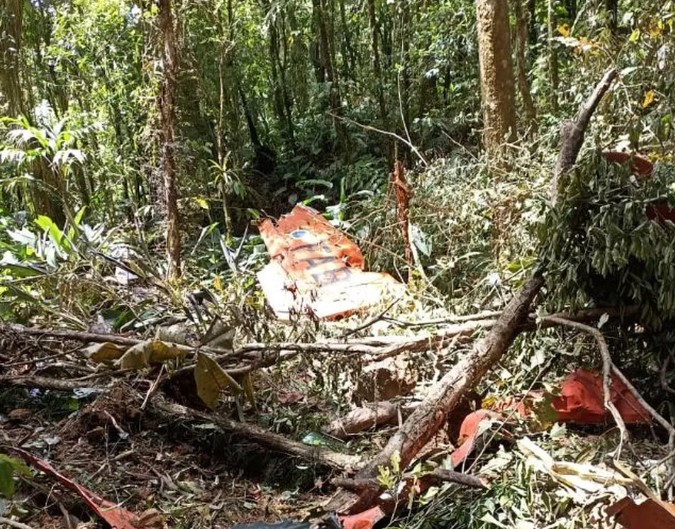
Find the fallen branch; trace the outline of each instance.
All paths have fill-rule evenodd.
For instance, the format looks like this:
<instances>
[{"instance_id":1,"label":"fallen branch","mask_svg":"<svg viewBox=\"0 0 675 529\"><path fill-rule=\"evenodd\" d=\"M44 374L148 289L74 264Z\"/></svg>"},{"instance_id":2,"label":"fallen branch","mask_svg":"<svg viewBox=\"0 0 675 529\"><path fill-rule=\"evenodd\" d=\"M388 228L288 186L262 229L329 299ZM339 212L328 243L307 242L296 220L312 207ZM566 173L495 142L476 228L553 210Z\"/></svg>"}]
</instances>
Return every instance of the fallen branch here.
<instances>
[{"instance_id":1,"label":"fallen branch","mask_svg":"<svg viewBox=\"0 0 675 529\"><path fill-rule=\"evenodd\" d=\"M472 351L461 358L458 362L439 382L389 441L383 450L360 471L355 476L359 479L371 479L377 476L380 467L389 467L395 454L399 457L401 467L405 469L418 452L427 444L446 421L448 415L467 390L475 385L493 364L497 362L508 348L516 334L518 325L525 319L531 303L543 284L542 277L533 277L525 286L509 303L495 325L487 336L475 344ZM376 498L369 490L357 495L347 491L342 491L336 495L329 504L328 509L340 513L354 513L369 507Z\"/></svg>"},{"instance_id":2,"label":"fallen branch","mask_svg":"<svg viewBox=\"0 0 675 529\"><path fill-rule=\"evenodd\" d=\"M414 409L415 405L402 406L386 401L382 401L367 404L352 410L344 416L334 420L322 430L324 433L340 439L345 439L352 435L371 429L381 425L398 423L399 415L404 419L407 418Z\"/></svg>"},{"instance_id":3,"label":"fallen branch","mask_svg":"<svg viewBox=\"0 0 675 529\"><path fill-rule=\"evenodd\" d=\"M214 424L222 430L242 437L255 442L262 446L331 468L344 472L349 472L358 467L362 462L361 458L352 455L339 453L322 447L313 447L288 439L281 435L270 432L263 428L252 424L237 422L218 415L197 411L168 401L158 393L150 403L149 408L175 420L202 421ZM138 393L137 398L139 403L144 400L144 396Z\"/></svg>"},{"instance_id":4,"label":"fallen branch","mask_svg":"<svg viewBox=\"0 0 675 529\"><path fill-rule=\"evenodd\" d=\"M547 317L542 321L548 321L580 330L589 334L596 340L601 354L603 369L603 396L605 408L609 410L620 432L620 438L619 445L616 452L615 457L618 458L621 452L624 441L628 439L628 431L620 413L612 401L610 392L611 380L611 372L614 367L606 341L599 329L577 322L570 321L560 317Z\"/></svg>"},{"instance_id":5,"label":"fallen branch","mask_svg":"<svg viewBox=\"0 0 675 529\"><path fill-rule=\"evenodd\" d=\"M378 353L369 358L367 362L375 362L407 352L443 347L453 342L458 343L467 343L479 330L490 330L497 324L497 318L471 321L446 327L431 336L413 337L380 337L362 340L362 344L373 346L377 344L383 347ZM588 309L575 313L559 313L551 314L550 317L559 317L570 321L589 322L595 321L604 315L611 317L630 317L638 314L638 306L629 306L622 308L611 307L607 308ZM535 314L531 314L526 321L518 326L518 332L529 332L558 325L550 321L545 321L547 317L538 318Z\"/></svg>"},{"instance_id":6,"label":"fallen branch","mask_svg":"<svg viewBox=\"0 0 675 529\"><path fill-rule=\"evenodd\" d=\"M552 186L552 203L556 205L560 189L562 176L573 167L583 143L586 130L592 116L604 95L610 87L618 72L613 68L606 71L591 95L581 107L575 119L564 123L561 129L561 147L554 171Z\"/></svg>"},{"instance_id":7,"label":"fallen branch","mask_svg":"<svg viewBox=\"0 0 675 529\"><path fill-rule=\"evenodd\" d=\"M0 517L0 526L5 525L12 527L16 529L33 529L33 528L27 525L17 521L8 518L2 517Z\"/></svg>"},{"instance_id":8,"label":"fallen branch","mask_svg":"<svg viewBox=\"0 0 675 529\"><path fill-rule=\"evenodd\" d=\"M406 473L401 476L404 481L412 481L417 480L423 484L423 488L427 488L431 485L436 485L441 483L450 482L476 488L487 488L486 483L479 478L472 475L440 468L437 468L429 472L423 473ZM360 492L367 491L371 493L379 494L385 490L383 486L374 478L365 479L336 477L331 480L332 485L356 492Z\"/></svg>"},{"instance_id":9,"label":"fallen branch","mask_svg":"<svg viewBox=\"0 0 675 529\"><path fill-rule=\"evenodd\" d=\"M532 302L544 284L542 269L538 271L510 301L486 337L476 343L471 352L463 356L459 361L441 380L389 441L383 450L355 476L360 479L376 477L380 467L390 468L392 458L395 453L400 460L401 467L405 468L445 422L448 415L459 402L464 393L479 381L489 368L499 361L510 345L518 332L518 328L525 320ZM554 173L554 201L560 175L569 170L575 163L583 141L585 131L594 111L616 75L616 70L608 70L581 109L575 121L562 128L561 151ZM368 490L358 495L342 490L329 502L327 509L341 513L351 513L369 507L376 497Z\"/></svg>"},{"instance_id":10,"label":"fallen branch","mask_svg":"<svg viewBox=\"0 0 675 529\"><path fill-rule=\"evenodd\" d=\"M462 317L462 322L447 326L431 335L369 337L343 342L331 341L308 343L287 342L271 343L250 343L233 350L211 347L174 344L181 352L193 352L197 350L215 355L218 362L243 360L260 361L260 355L251 353L286 353L290 352L303 353L332 353L373 355L368 361L378 361L408 351L417 351L445 345L456 337L470 337L480 330L490 330L496 323L498 319L485 317L491 313L481 313ZM0 334L9 332L39 337L59 338L87 343L103 343L107 342L130 347L146 341L121 335L92 333L59 329L48 329L28 327L13 324L0 326ZM620 309L611 307L584 310L574 314L565 313L553 314L573 321L593 321L605 314L612 316L620 315L629 316L637 313L637 307L633 306ZM538 329L535 315L531 315L520 331L530 331ZM189 365L181 369L191 369L194 367ZM554 326L544 323L543 327Z\"/></svg>"}]
</instances>

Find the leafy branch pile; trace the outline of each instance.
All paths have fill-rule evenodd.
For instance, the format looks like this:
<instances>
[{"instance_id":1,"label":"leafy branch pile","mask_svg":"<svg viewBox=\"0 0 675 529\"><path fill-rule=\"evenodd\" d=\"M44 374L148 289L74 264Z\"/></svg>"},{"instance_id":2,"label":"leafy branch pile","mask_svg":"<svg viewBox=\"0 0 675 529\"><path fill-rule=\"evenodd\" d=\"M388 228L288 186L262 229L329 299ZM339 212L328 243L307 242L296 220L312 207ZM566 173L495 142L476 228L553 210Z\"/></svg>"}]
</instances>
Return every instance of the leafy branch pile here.
<instances>
[{"instance_id":1,"label":"leafy branch pile","mask_svg":"<svg viewBox=\"0 0 675 529\"><path fill-rule=\"evenodd\" d=\"M580 307L593 303L597 305L639 305L643 312L643 322L652 328L658 329L663 323L675 317L675 268L672 264L675 256L675 228L670 221L650 220L647 215L648 208L657 204L675 206L675 170L671 164L659 163L650 179L638 183L627 166L608 162L598 152L592 152L583 158L565 182L565 191L556 207L547 212L545 219L539 226L538 232L543 260L546 265L551 302L561 307L569 305Z\"/></svg>"}]
</instances>

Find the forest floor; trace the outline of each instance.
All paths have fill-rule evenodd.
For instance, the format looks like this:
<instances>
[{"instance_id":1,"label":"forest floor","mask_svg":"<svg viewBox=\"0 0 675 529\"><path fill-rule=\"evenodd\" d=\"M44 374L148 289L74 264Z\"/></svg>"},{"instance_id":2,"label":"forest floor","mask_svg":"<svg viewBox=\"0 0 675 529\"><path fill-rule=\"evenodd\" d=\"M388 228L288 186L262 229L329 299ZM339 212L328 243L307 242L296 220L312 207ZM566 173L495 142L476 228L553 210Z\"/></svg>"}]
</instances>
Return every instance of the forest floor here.
<instances>
[{"instance_id":1,"label":"forest floor","mask_svg":"<svg viewBox=\"0 0 675 529\"><path fill-rule=\"evenodd\" d=\"M130 394L130 386L139 384L139 378L117 382L104 392L76 399L71 394L36 390L27 393L5 388L0 395L0 420L1 442L38 452L58 471L104 498L138 514L151 508L163 513L169 527L194 527L227 528L237 523L302 518L326 499L320 478L315 486L298 485L296 478L300 474L307 475L307 466L296 468L303 463L282 454L271 454L244 440L234 440L217 432L209 424L195 427L154 414L143 412ZM79 527L82 520L96 522L77 496L44 476L27 478L14 500L16 511L24 513L23 521L30 527L47 529L68 527L65 512L71 517L72 527Z\"/></svg>"},{"instance_id":2,"label":"forest floor","mask_svg":"<svg viewBox=\"0 0 675 529\"><path fill-rule=\"evenodd\" d=\"M151 389L161 370L112 374L103 385L80 354L81 344L64 340L6 338L0 361L4 375L17 377L44 368L45 379L33 379L33 384L57 385L79 375L92 377L91 388L63 391L2 385L0 393L0 449L10 451L17 446L38 455L64 476L122 508L141 516L141 529L226 528L242 523L311 519L335 492L329 481L340 473L279 451L262 448L254 440L223 431L216 424L173 416L150 404L158 399L171 398L188 403L194 396L185 384L153 393ZM621 487L629 486L620 480L602 485L588 481L585 474L566 476L581 487L563 494L553 471L548 482L543 477L537 487L531 480L533 469L523 463L541 456L515 440L532 436L556 458L578 462L591 474L604 466L602 462L618 441L618 432L608 424L566 430L559 425L528 423L513 425L482 446L466 470L490 482L491 491L479 492L449 484L421 501L414 510L399 512L397 526L415 528L426 520L438 526L466 519L465 526L499 527L499 511L525 494L513 516L552 521L563 515L567 521L561 527L583 527L607 518L603 510ZM335 388L345 389L351 382L317 391L312 372L335 373L335 358L318 362L314 357L312 370L305 361L270 367L256 380L257 412L250 405L242 412L245 421L298 440L308 432L317 432L337 413ZM43 472L21 477L16 497L3 508L31 528L82 528L105 527L78 496ZM658 463L668 456L664 440L654 437L649 426L632 427L631 467L659 483L663 470ZM386 426L356 435L347 443L338 443L338 450L366 456L381 449L398 427ZM456 437L442 431L425 451L428 456L446 458L452 451ZM433 373L423 371L404 401L422 401L433 386ZM235 405L228 398L217 413L237 417ZM504 373L496 373L485 383L498 393ZM454 361L445 357L436 367L444 369ZM515 386L500 393L506 398L519 390ZM417 356L416 362L427 362L426 356ZM476 516L485 520L476 526Z\"/></svg>"}]
</instances>

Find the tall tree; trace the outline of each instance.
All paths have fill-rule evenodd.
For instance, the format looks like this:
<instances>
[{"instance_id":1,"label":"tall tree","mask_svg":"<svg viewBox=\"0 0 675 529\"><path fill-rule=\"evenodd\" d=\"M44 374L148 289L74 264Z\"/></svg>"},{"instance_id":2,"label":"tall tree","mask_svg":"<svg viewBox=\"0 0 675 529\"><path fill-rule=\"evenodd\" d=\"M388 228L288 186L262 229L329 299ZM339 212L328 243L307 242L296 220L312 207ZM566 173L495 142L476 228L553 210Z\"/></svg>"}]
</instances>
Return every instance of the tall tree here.
<instances>
[{"instance_id":1,"label":"tall tree","mask_svg":"<svg viewBox=\"0 0 675 529\"><path fill-rule=\"evenodd\" d=\"M522 4L522 0L513 0L514 12L516 20L516 37L515 41L516 51L517 79L518 87L522 102L525 115L529 125L533 125L536 119L536 111L532 97L527 77L527 62L528 24L527 19L528 15Z\"/></svg>"},{"instance_id":2,"label":"tall tree","mask_svg":"<svg viewBox=\"0 0 675 529\"><path fill-rule=\"evenodd\" d=\"M382 126L386 127L387 119L387 113L384 96L383 78L381 64L379 48L379 24L377 18L375 0L367 0L367 7L370 35L370 48L372 55L372 66L377 85L376 87L377 97L379 107Z\"/></svg>"},{"instance_id":3,"label":"tall tree","mask_svg":"<svg viewBox=\"0 0 675 529\"><path fill-rule=\"evenodd\" d=\"M176 26L171 0L158 0L160 37L162 44L162 56L163 74L158 102L158 107L160 118L160 136L162 145L161 164L162 178L164 190L164 202L166 218L166 237L168 266L167 273L168 278L178 278L181 274L181 244L179 228L180 224L177 200L176 173L176 104L178 64L178 52Z\"/></svg>"},{"instance_id":4,"label":"tall tree","mask_svg":"<svg viewBox=\"0 0 675 529\"><path fill-rule=\"evenodd\" d=\"M556 23L554 0L548 0L547 19L548 51L548 61L551 89L551 108L554 113L557 113L558 109L559 66L558 59L554 38Z\"/></svg>"},{"instance_id":5,"label":"tall tree","mask_svg":"<svg viewBox=\"0 0 675 529\"><path fill-rule=\"evenodd\" d=\"M606 0L606 8L608 16L608 26L614 36L618 31L618 0Z\"/></svg>"},{"instance_id":6,"label":"tall tree","mask_svg":"<svg viewBox=\"0 0 675 529\"><path fill-rule=\"evenodd\" d=\"M319 48L321 69L324 73L324 79L328 86L328 94L329 112L331 113L335 129L338 149L343 153L348 153L348 138L346 126L341 119L342 113L341 103L340 84L336 68L334 32L332 30L332 21L328 7L332 5L332 0L312 0L313 14L319 39Z\"/></svg>"},{"instance_id":7,"label":"tall tree","mask_svg":"<svg viewBox=\"0 0 675 529\"><path fill-rule=\"evenodd\" d=\"M490 158L500 158L504 151L504 143L514 139L516 130L515 86L512 61L508 14L508 3L504 0L476 0L476 7L480 74L484 127L484 144Z\"/></svg>"},{"instance_id":8,"label":"tall tree","mask_svg":"<svg viewBox=\"0 0 675 529\"><path fill-rule=\"evenodd\" d=\"M20 51L22 46L23 0L5 0L0 6L0 88L5 98L10 116L15 117L24 112L20 78Z\"/></svg>"}]
</instances>

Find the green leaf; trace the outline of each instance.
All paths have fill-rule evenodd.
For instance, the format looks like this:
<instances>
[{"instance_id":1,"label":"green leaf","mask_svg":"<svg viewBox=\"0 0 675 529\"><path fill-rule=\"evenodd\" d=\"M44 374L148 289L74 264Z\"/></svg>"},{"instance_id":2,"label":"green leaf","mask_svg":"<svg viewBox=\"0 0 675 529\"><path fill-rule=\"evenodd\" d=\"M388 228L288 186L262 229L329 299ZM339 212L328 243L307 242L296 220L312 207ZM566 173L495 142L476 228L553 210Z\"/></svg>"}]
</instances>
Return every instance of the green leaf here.
<instances>
[{"instance_id":1,"label":"green leaf","mask_svg":"<svg viewBox=\"0 0 675 529\"><path fill-rule=\"evenodd\" d=\"M63 233L58 226L52 219L43 215L39 215L35 222L35 223L47 233L48 233L51 240L52 240L60 249L62 245Z\"/></svg>"},{"instance_id":2,"label":"green leaf","mask_svg":"<svg viewBox=\"0 0 675 529\"><path fill-rule=\"evenodd\" d=\"M21 474L27 476L31 475L30 469L22 462L5 454L0 454L0 493L7 498L12 497L15 491L14 474Z\"/></svg>"}]
</instances>

